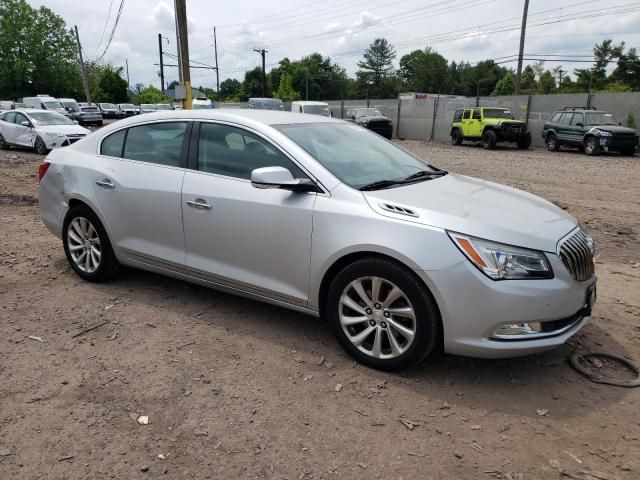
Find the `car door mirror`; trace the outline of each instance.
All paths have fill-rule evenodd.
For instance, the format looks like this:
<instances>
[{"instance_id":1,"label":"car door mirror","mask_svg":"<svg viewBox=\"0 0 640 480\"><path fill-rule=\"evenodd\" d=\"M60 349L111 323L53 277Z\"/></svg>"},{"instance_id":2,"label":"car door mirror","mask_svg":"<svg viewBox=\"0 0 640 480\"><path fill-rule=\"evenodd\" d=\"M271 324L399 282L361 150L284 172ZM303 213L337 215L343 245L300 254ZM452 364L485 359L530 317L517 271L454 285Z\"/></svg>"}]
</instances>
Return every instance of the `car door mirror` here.
<instances>
[{"instance_id":1,"label":"car door mirror","mask_svg":"<svg viewBox=\"0 0 640 480\"><path fill-rule=\"evenodd\" d=\"M576 125L578 127L584 127L584 123L580 122L577 122Z\"/></svg>"},{"instance_id":2,"label":"car door mirror","mask_svg":"<svg viewBox=\"0 0 640 480\"><path fill-rule=\"evenodd\" d=\"M25 120L21 122L21 126L27 127L31 128L31 124L30 122Z\"/></svg>"},{"instance_id":3,"label":"car door mirror","mask_svg":"<svg viewBox=\"0 0 640 480\"><path fill-rule=\"evenodd\" d=\"M282 189L297 192L319 192L318 188L311 180L305 179L298 179L294 178L290 171L283 167L273 166L254 169L251 173L251 182L253 187L261 189Z\"/></svg>"}]
</instances>

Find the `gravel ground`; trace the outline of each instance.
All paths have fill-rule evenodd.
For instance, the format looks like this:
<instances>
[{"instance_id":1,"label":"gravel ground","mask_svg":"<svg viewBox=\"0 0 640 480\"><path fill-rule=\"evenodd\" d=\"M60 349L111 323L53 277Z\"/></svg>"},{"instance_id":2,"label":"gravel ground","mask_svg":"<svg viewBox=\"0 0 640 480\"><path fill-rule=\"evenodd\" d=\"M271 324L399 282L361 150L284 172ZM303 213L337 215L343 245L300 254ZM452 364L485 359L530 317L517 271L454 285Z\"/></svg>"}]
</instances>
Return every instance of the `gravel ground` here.
<instances>
[{"instance_id":1,"label":"gravel ground","mask_svg":"<svg viewBox=\"0 0 640 480\"><path fill-rule=\"evenodd\" d=\"M389 375L354 364L343 352L321 320L140 271L130 271L112 283L96 285L83 282L68 268L60 241L47 232L39 220L35 172L39 156L23 151L0 151L0 479L274 478L279 479L548 479L640 479L640 389L626 389L591 383L574 372L565 361L576 346L625 355L640 362L640 193L640 159L612 155L592 158L573 152L499 150L488 152L476 147L453 147L406 141L401 144L440 167L521 188L556 202L590 225L598 243L599 297L592 322L567 345L549 354L503 361L490 361L441 356L410 372ZM149 416L148 426L136 422L139 415Z\"/></svg>"}]
</instances>

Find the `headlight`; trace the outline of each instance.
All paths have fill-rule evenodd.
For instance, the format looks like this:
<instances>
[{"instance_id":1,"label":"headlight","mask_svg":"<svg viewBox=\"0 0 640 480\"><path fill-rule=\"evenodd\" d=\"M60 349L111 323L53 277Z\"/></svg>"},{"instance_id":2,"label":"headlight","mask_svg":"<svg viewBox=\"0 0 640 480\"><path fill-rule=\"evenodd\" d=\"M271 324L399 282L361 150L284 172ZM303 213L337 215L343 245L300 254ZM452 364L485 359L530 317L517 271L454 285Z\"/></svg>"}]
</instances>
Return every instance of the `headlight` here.
<instances>
[{"instance_id":1,"label":"headlight","mask_svg":"<svg viewBox=\"0 0 640 480\"><path fill-rule=\"evenodd\" d=\"M359 119L355 122L360 125L366 125L368 124L368 120L366 119Z\"/></svg>"},{"instance_id":2,"label":"headlight","mask_svg":"<svg viewBox=\"0 0 640 480\"><path fill-rule=\"evenodd\" d=\"M598 130L600 135L600 136L605 137L611 137L613 135L612 133L608 131Z\"/></svg>"},{"instance_id":3,"label":"headlight","mask_svg":"<svg viewBox=\"0 0 640 480\"><path fill-rule=\"evenodd\" d=\"M553 273L550 265L545 255L541 252L498 243L448 231L449 236L468 259L481 271L490 278L494 280L523 279L548 279L553 278Z\"/></svg>"},{"instance_id":4,"label":"headlight","mask_svg":"<svg viewBox=\"0 0 640 480\"><path fill-rule=\"evenodd\" d=\"M49 137L58 139L62 139L66 138L66 136L65 134L55 133L52 132L47 134Z\"/></svg>"}]
</instances>

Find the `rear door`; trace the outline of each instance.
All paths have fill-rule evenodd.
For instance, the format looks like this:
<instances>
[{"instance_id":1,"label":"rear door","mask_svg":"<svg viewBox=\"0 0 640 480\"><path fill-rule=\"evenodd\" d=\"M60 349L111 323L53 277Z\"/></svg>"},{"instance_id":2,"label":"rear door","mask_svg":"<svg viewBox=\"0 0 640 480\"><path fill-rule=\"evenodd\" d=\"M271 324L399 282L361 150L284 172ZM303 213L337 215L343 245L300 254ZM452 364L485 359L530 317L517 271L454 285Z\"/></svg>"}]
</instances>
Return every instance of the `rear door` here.
<instances>
[{"instance_id":1,"label":"rear door","mask_svg":"<svg viewBox=\"0 0 640 480\"><path fill-rule=\"evenodd\" d=\"M298 193L277 189L256 189L250 182L251 171L257 168L271 166L285 166L296 178L309 178L290 158L268 140L257 133L234 125L207 122L199 124L197 144L190 147L190 168L186 173L182 193L182 205L187 256L185 265L193 274L211 282L272 298L291 304L305 306L308 300L308 290L313 208L317 193Z\"/></svg>"},{"instance_id":2,"label":"rear door","mask_svg":"<svg viewBox=\"0 0 640 480\"><path fill-rule=\"evenodd\" d=\"M13 144L29 147L31 147L34 145L34 135L32 123L30 121L24 114L16 112L14 119L14 128L13 132L14 136ZM27 122L32 126L23 126L22 123Z\"/></svg>"},{"instance_id":3,"label":"rear door","mask_svg":"<svg viewBox=\"0 0 640 480\"><path fill-rule=\"evenodd\" d=\"M565 112L561 114L556 130L558 138L563 144L572 144L571 125L571 121L573 117L573 112Z\"/></svg>"},{"instance_id":4,"label":"rear door","mask_svg":"<svg viewBox=\"0 0 640 480\"><path fill-rule=\"evenodd\" d=\"M477 108L472 110L471 117L469 121L469 136L474 137L481 137L482 133L481 112L479 108Z\"/></svg>"},{"instance_id":5,"label":"rear door","mask_svg":"<svg viewBox=\"0 0 640 480\"><path fill-rule=\"evenodd\" d=\"M11 144L15 144L16 132L16 126L14 122L16 112L8 112L3 115L0 121L0 132L3 136L6 142Z\"/></svg>"},{"instance_id":6,"label":"rear door","mask_svg":"<svg viewBox=\"0 0 640 480\"><path fill-rule=\"evenodd\" d=\"M186 165L186 153L191 123L186 121L160 121L136 126L117 131L104 139L100 147L100 161L93 173L93 187L98 207L106 223L115 247L125 256L131 260L163 268L184 269L185 257L184 236L182 226L181 191Z\"/></svg>"},{"instance_id":7,"label":"rear door","mask_svg":"<svg viewBox=\"0 0 640 480\"><path fill-rule=\"evenodd\" d=\"M463 137L467 137L471 136L471 120L472 110L470 109L465 109L463 113L463 115L461 121L463 132Z\"/></svg>"},{"instance_id":8,"label":"rear door","mask_svg":"<svg viewBox=\"0 0 640 480\"><path fill-rule=\"evenodd\" d=\"M583 134L585 121L583 113L575 112L571 120L570 124L568 128L568 135L569 141L571 145L578 146L582 145L583 141Z\"/></svg>"}]
</instances>

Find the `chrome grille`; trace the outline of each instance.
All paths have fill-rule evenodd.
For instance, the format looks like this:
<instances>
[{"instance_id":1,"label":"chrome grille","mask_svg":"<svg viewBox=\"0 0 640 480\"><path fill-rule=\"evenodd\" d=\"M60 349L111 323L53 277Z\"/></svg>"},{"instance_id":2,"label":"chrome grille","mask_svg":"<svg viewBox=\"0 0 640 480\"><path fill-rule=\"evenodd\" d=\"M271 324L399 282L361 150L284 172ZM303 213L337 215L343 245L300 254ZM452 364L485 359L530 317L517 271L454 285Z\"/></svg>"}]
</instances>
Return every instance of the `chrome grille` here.
<instances>
[{"instance_id":1,"label":"chrome grille","mask_svg":"<svg viewBox=\"0 0 640 480\"><path fill-rule=\"evenodd\" d=\"M581 229L576 233L564 240L560 246L559 253L560 257L574 279L578 281L585 281L591 278L594 274L594 249L593 240L586 235Z\"/></svg>"}]
</instances>

